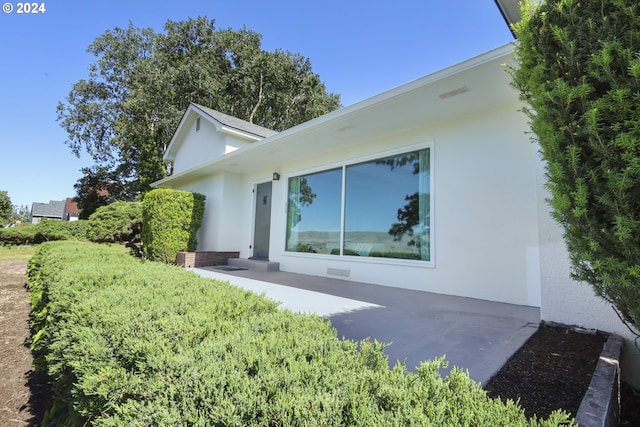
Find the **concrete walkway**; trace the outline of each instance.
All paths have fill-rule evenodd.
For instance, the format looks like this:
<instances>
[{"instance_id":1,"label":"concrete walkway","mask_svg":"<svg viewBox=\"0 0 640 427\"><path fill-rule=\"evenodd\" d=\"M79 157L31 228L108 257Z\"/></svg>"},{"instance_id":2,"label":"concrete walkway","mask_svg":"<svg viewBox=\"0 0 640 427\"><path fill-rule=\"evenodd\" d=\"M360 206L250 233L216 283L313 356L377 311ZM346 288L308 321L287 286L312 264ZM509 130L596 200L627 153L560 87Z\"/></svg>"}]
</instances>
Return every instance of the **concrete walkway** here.
<instances>
[{"instance_id":1,"label":"concrete walkway","mask_svg":"<svg viewBox=\"0 0 640 427\"><path fill-rule=\"evenodd\" d=\"M264 293L268 298L282 302L281 307L294 311L314 313L328 317L340 336L348 339L357 340L368 338L391 344L386 350L391 365L399 360L405 362L408 369L413 370L422 361L445 355L451 366L458 366L467 370L473 379L485 384L538 328L540 317L538 308L529 307L380 286L357 282L283 272L259 272L247 270L231 271L221 271L208 267L193 269L200 276L229 282L233 285L259 293Z\"/></svg>"}]
</instances>

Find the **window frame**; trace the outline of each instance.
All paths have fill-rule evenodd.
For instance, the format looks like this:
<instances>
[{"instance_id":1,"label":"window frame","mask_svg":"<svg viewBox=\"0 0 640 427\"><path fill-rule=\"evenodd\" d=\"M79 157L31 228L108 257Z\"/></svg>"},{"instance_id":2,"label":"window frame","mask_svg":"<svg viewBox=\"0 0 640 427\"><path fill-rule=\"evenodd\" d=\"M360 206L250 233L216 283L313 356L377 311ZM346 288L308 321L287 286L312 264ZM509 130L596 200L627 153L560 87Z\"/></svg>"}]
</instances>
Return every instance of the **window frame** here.
<instances>
[{"instance_id":1,"label":"window frame","mask_svg":"<svg viewBox=\"0 0 640 427\"><path fill-rule=\"evenodd\" d=\"M355 157L338 162L334 162L320 166L294 171L284 175L286 184L284 188L286 202L284 220L284 240L282 250L282 256L287 256L314 259L323 259L327 260L396 265L431 268L435 267L435 231L434 226L435 222L434 195L434 149L435 145L434 140L425 142ZM430 260L417 260L409 259L346 255L344 254L346 194L346 171L347 167L412 152L424 149L429 149L429 246ZM340 254L336 255L289 251L286 248L286 242L289 190L289 179L328 171L335 169L341 169L341 191L340 220Z\"/></svg>"}]
</instances>

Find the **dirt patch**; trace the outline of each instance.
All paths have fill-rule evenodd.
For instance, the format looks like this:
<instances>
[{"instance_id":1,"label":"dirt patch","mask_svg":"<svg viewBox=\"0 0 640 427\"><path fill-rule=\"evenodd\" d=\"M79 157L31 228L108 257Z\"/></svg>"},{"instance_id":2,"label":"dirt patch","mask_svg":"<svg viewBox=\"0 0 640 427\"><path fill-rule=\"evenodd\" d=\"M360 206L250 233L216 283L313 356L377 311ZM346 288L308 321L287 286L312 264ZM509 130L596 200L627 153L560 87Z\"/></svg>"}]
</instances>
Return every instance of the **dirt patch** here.
<instances>
[{"instance_id":1,"label":"dirt patch","mask_svg":"<svg viewBox=\"0 0 640 427\"><path fill-rule=\"evenodd\" d=\"M26 261L0 261L0 377L3 385L0 389L0 426L39 426L44 412L48 407L50 400L50 394L45 374L33 372L33 356L28 348L30 307L29 294L25 287L26 279Z\"/></svg>"}]
</instances>

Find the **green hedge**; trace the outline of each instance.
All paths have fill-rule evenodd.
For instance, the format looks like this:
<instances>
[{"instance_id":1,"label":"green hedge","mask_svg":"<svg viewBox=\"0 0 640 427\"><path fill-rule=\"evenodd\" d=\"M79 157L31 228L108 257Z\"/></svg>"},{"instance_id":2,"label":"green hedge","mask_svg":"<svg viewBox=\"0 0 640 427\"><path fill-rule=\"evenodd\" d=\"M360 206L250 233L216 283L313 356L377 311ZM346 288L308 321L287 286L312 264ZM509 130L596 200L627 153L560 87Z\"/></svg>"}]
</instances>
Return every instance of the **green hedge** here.
<instances>
[{"instance_id":1,"label":"green hedge","mask_svg":"<svg viewBox=\"0 0 640 427\"><path fill-rule=\"evenodd\" d=\"M118 243L123 244L130 249L135 256L142 256L141 232L142 226L142 202L130 202L118 201L105 206L99 207L88 219L88 229L87 236L90 241L101 243Z\"/></svg>"},{"instance_id":2,"label":"green hedge","mask_svg":"<svg viewBox=\"0 0 640 427\"><path fill-rule=\"evenodd\" d=\"M43 219L38 224L26 224L10 228L0 228L0 244L17 245L37 244L49 241L64 240L85 240L87 237L88 227L85 221L64 221Z\"/></svg>"},{"instance_id":3,"label":"green hedge","mask_svg":"<svg viewBox=\"0 0 640 427\"><path fill-rule=\"evenodd\" d=\"M545 175L553 217L560 225L571 265L571 279L590 284L596 294L609 302L626 325L640 332L640 155L640 4L637 0L593 1L557 0L522 2L521 19L514 27L519 41L515 46L516 67L510 69L514 84L526 106L523 110L530 120L532 138L539 147L545 166Z\"/></svg>"},{"instance_id":4,"label":"green hedge","mask_svg":"<svg viewBox=\"0 0 640 427\"><path fill-rule=\"evenodd\" d=\"M88 231L87 235L90 241L101 243L123 243L140 240L142 221L142 204L139 202L128 202L118 201L105 206L100 207L88 218Z\"/></svg>"},{"instance_id":5,"label":"green hedge","mask_svg":"<svg viewBox=\"0 0 640 427\"><path fill-rule=\"evenodd\" d=\"M145 195L142 203L143 209L143 218L142 237L144 253L148 259L168 263L175 263L177 253L181 251L195 251L197 244L197 232L203 221L205 196L198 193L169 189L155 189Z\"/></svg>"},{"instance_id":6,"label":"green hedge","mask_svg":"<svg viewBox=\"0 0 640 427\"><path fill-rule=\"evenodd\" d=\"M424 363L412 374L401 363L390 369L381 344L367 341L356 343L339 339L328 321L316 316L295 314L278 310L275 302L227 284L203 278L173 266L135 259L104 246L89 243L55 242L41 245L29 264L29 283L33 297L33 350L42 354L37 365L47 367L57 398L44 423L54 425L137 426L156 425L195 426L486 426L565 425L568 416L556 412L547 420L526 419L518 404L490 399L478 384L456 367L444 379L438 372L446 363L441 359Z\"/></svg>"},{"instance_id":7,"label":"green hedge","mask_svg":"<svg viewBox=\"0 0 640 427\"><path fill-rule=\"evenodd\" d=\"M140 202L115 202L109 205L100 208L87 220L65 221L42 219L38 224L26 224L10 228L0 228L0 244L15 245L37 244L49 241L66 240L88 240L100 243L121 243L137 247L141 244L142 206Z\"/></svg>"}]
</instances>

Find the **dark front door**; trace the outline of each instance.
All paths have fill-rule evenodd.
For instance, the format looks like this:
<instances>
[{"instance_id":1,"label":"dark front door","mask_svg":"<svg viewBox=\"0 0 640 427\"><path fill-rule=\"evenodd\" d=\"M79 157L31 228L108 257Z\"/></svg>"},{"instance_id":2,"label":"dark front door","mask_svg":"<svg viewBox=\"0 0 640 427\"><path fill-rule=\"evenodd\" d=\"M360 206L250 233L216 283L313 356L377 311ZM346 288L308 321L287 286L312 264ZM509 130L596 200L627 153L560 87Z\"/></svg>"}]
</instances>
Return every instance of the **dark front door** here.
<instances>
[{"instance_id":1,"label":"dark front door","mask_svg":"<svg viewBox=\"0 0 640 427\"><path fill-rule=\"evenodd\" d=\"M253 258L262 259L269 259L269 253L270 222L271 212L272 182L265 182L257 185L255 193L256 195L256 207L255 212L254 235Z\"/></svg>"}]
</instances>

